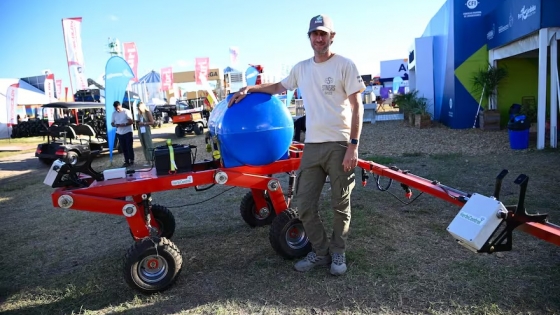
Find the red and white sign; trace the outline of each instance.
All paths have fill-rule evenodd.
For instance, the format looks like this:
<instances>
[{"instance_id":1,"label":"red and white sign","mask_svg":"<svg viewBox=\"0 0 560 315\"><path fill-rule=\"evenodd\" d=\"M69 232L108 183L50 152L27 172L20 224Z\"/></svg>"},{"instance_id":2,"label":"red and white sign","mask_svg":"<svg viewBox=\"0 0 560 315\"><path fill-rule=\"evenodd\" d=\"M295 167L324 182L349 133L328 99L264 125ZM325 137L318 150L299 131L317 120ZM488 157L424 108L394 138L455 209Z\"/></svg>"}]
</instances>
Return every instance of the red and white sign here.
<instances>
[{"instance_id":1,"label":"red and white sign","mask_svg":"<svg viewBox=\"0 0 560 315\"><path fill-rule=\"evenodd\" d=\"M10 127L17 124L17 93L19 86L19 84L13 84L8 87L6 94L7 116L7 123L8 127Z\"/></svg>"},{"instance_id":2,"label":"red and white sign","mask_svg":"<svg viewBox=\"0 0 560 315\"><path fill-rule=\"evenodd\" d=\"M58 97L58 99L62 99L62 80L60 79L56 80L55 79L55 84L56 94Z\"/></svg>"},{"instance_id":3,"label":"red and white sign","mask_svg":"<svg viewBox=\"0 0 560 315\"><path fill-rule=\"evenodd\" d=\"M44 82L45 94L51 103L52 102L56 101L55 95L55 91L54 74L48 74ZM50 127L54 122L54 109L52 108L47 108L49 109L44 109L48 118L48 123Z\"/></svg>"},{"instance_id":4,"label":"red and white sign","mask_svg":"<svg viewBox=\"0 0 560 315\"><path fill-rule=\"evenodd\" d=\"M196 83L197 85L201 85L206 82L208 81L209 67L209 59L210 58L207 57L203 58L196 58L195 61L195 77Z\"/></svg>"},{"instance_id":5,"label":"red and white sign","mask_svg":"<svg viewBox=\"0 0 560 315\"><path fill-rule=\"evenodd\" d=\"M82 17L76 18L68 18L62 19L63 32L66 49L67 59L70 76L71 85L74 89L79 90L87 89L88 85L84 72L84 62L81 37L81 31Z\"/></svg>"},{"instance_id":6,"label":"red and white sign","mask_svg":"<svg viewBox=\"0 0 560 315\"><path fill-rule=\"evenodd\" d=\"M137 70L138 68L138 54L135 43L133 42L126 42L128 43L123 43L124 58L127 62L133 71L134 75L134 77L131 81L138 82Z\"/></svg>"},{"instance_id":7,"label":"red and white sign","mask_svg":"<svg viewBox=\"0 0 560 315\"><path fill-rule=\"evenodd\" d=\"M166 91L173 90L173 76L172 67L166 67L161 69L160 73L161 77L161 81L162 87L161 86L162 91Z\"/></svg>"}]
</instances>

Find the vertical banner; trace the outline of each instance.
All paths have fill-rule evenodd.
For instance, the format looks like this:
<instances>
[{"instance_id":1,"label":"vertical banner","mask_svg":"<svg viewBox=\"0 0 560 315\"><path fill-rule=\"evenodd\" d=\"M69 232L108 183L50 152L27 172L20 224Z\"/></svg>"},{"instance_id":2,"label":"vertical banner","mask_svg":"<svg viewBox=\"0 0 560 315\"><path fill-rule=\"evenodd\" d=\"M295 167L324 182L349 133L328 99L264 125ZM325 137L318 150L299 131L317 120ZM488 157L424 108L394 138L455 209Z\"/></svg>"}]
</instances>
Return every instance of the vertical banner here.
<instances>
[{"instance_id":1,"label":"vertical banner","mask_svg":"<svg viewBox=\"0 0 560 315\"><path fill-rule=\"evenodd\" d=\"M203 83L208 81L209 65L209 60L208 56L203 58L195 58L195 76L196 84L198 85L202 85Z\"/></svg>"},{"instance_id":2,"label":"vertical banner","mask_svg":"<svg viewBox=\"0 0 560 315\"><path fill-rule=\"evenodd\" d=\"M48 74L44 82L45 94L50 102L54 102L56 101L55 92L55 85L54 74ZM46 112L48 119L48 125L51 126L54 122L54 109L52 108L47 108L49 109L44 109Z\"/></svg>"},{"instance_id":3,"label":"vertical banner","mask_svg":"<svg viewBox=\"0 0 560 315\"><path fill-rule=\"evenodd\" d=\"M256 84L258 76L259 76L259 72L255 67L251 66L246 70L245 76L246 74L246 78L247 86L252 86ZM275 82L277 81L272 81Z\"/></svg>"},{"instance_id":4,"label":"vertical banner","mask_svg":"<svg viewBox=\"0 0 560 315\"><path fill-rule=\"evenodd\" d=\"M138 83L138 77L137 73L138 65L138 54L135 43L133 42L125 42L127 43L123 43L123 46L124 56L127 62L130 66L133 71L134 77L133 81Z\"/></svg>"},{"instance_id":5,"label":"vertical banner","mask_svg":"<svg viewBox=\"0 0 560 315\"><path fill-rule=\"evenodd\" d=\"M76 90L82 90L87 89L88 85L84 72L84 62L81 37L81 31L82 17L76 18L68 18L62 19L62 23L64 39L66 50L70 81L71 91L72 95Z\"/></svg>"},{"instance_id":6,"label":"vertical banner","mask_svg":"<svg viewBox=\"0 0 560 315\"><path fill-rule=\"evenodd\" d=\"M233 67L237 66L238 62L239 47L233 46L229 48L230 62L232 67Z\"/></svg>"},{"instance_id":7,"label":"vertical banner","mask_svg":"<svg viewBox=\"0 0 560 315\"><path fill-rule=\"evenodd\" d=\"M19 84L16 83L9 86L6 92L6 97L7 119L7 126L10 127L17 124L17 92L19 88Z\"/></svg>"},{"instance_id":8,"label":"vertical banner","mask_svg":"<svg viewBox=\"0 0 560 315\"><path fill-rule=\"evenodd\" d=\"M127 87L131 79L133 79L134 75L130 66L121 56L112 56L107 62L105 70L105 109L107 132L107 138L109 145L110 162L112 161L112 157L116 132L116 128L111 126L112 116L114 110L113 103L116 101L123 102Z\"/></svg>"},{"instance_id":9,"label":"vertical banner","mask_svg":"<svg viewBox=\"0 0 560 315\"><path fill-rule=\"evenodd\" d=\"M55 87L56 95L59 100L62 100L62 80L60 79L56 80L55 81Z\"/></svg>"},{"instance_id":10,"label":"vertical banner","mask_svg":"<svg viewBox=\"0 0 560 315\"><path fill-rule=\"evenodd\" d=\"M165 67L167 68L162 68L160 72L161 78L161 90L164 91L168 91L173 90L173 76L172 67Z\"/></svg>"}]
</instances>

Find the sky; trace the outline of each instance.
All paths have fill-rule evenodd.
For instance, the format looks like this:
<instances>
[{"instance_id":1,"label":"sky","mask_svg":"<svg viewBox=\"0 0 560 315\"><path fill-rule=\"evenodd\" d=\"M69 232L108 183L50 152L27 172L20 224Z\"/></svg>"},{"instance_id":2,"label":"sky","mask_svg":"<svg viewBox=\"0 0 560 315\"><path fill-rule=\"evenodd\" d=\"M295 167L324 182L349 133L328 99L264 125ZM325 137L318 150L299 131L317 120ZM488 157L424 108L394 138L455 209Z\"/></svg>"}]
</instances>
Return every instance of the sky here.
<instances>
[{"instance_id":1,"label":"sky","mask_svg":"<svg viewBox=\"0 0 560 315\"><path fill-rule=\"evenodd\" d=\"M327 14L333 19L336 35L332 50L353 60L361 74L379 74L380 61L406 58L414 39L421 36L429 21L446 0L334 0L312 1L304 0L258 1L211 0L205 1L181 0L103 0L89 1L63 0L0 0L0 37L2 41L0 52L0 78L17 78L40 75L48 68L58 79L62 79L62 87L69 86L69 77L61 22L63 18L82 17L82 42L86 77L101 80L106 63L110 56L107 51L108 38L116 38L121 42L135 42L138 52L138 76L142 77L150 71L172 66L174 72L194 70L195 57L209 57L211 68L224 68L230 65L229 46L239 47L239 63L236 69L245 70L250 63L263 65L265 73L280 75L283 67L311 57L312 52L307 35L309 21L314 15Z\"/></svg>"}]
</instances>

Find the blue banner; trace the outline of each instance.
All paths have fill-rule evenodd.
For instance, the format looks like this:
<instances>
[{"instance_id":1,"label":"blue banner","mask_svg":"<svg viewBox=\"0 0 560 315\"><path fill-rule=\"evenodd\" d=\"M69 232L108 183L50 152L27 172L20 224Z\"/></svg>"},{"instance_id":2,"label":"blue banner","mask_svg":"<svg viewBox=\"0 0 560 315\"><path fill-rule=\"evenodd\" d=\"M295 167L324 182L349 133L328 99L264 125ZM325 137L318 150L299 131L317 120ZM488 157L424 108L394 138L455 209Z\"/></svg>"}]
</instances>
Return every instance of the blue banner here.
<instances>
[{"instance_id":1,"label":"blue banner","mask_svg":"<svg viewBox=\"0 0 560 315\"><path fill-rule=\"evenodd\" d=\"M529 34L539 30L541 26L541 0L503 0L496 9L489 13L485 18L485 23L487 31L487 39L488 49L492 49L501 46L505 45Z\"/></svg>"},{"instance_id":2,"label":"blue banner","mask_svg":"<svg viewBox=\"0 0 560 315\"><path fill-rule=\"evenodd\" d=\"M121 56L113 56L107 61L105 72L105 109L107 132L107 137L109 144L110 161L112 161L112 155L114 146L114 142L116 134L116 128L111 126L112 115L114 111L113 103L116 101L123 102L123 97L125 94L129 82L134 76L133 72L128 63Z\"/></svg>"},{"instance_id":3,"label":"blue banner","mask_svg":"<svg viewBox=\"0 0 560 315\"><path fill-rule=\"evenodd\" d=\"M542 7L541 8L541 28L560 27L560 19L558 18L560 15L560 1L556 0L541 0Z\"/></svg>"},{"instance_id":4,"label":"blue banner","mask_svg":"<svg viewBox=\"0 0 560 315\"><path fill-rule=\"evenodd\" d=\"M247 69L245 74L246 78L246 81L248 86L252 86L255 85L259 74L259 71L254 67L252 66Z\"/></svg>"},{"instance_id":5,"label":"blue banner","mask_svg":"<svg viewBox=\"0 0 560 315\"><path fill-rule=\"evenodd\" d=\"M291 104L291 102L293 98L295 90L287 90L286 101L286 106L290 106Z\"/></svg>"}]
</instances>

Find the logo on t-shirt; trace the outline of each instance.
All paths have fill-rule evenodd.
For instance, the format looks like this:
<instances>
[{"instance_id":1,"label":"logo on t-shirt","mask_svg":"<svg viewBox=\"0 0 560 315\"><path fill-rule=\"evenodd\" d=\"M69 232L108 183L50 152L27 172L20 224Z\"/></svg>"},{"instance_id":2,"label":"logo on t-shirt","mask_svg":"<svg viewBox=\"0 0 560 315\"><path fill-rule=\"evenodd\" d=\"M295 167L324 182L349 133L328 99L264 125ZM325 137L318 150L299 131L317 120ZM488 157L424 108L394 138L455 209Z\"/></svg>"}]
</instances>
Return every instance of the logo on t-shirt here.
<instances>
[{"instance_id":1,"label":"logo on t-shirt","mask_svg":"<svg viewBox=\"0 0 560 315\"><path fill-rule=\"evenodd\" d=\"M326 83L323 85L322 86L322 90L325 95L332 95L335 90L334 79L331 77L327 77L324 82Z\"/></svg>"},{"instance_id":2,"label":"logo on t-shirt","mask_svg":"<svg viewBox=\"0 0 560 315\"><path fill-rule=\"evenodd\" d=\"M363 81L362 77L361 76L357 76L358 82L358 83L362 83Z\"/></svg>"}]
</instances>

